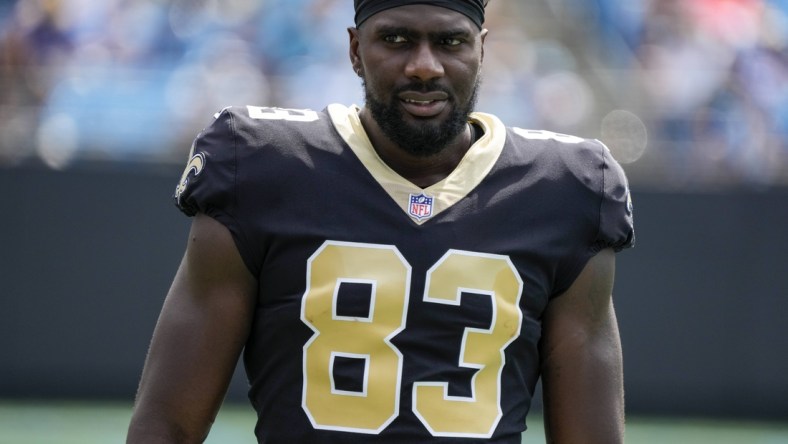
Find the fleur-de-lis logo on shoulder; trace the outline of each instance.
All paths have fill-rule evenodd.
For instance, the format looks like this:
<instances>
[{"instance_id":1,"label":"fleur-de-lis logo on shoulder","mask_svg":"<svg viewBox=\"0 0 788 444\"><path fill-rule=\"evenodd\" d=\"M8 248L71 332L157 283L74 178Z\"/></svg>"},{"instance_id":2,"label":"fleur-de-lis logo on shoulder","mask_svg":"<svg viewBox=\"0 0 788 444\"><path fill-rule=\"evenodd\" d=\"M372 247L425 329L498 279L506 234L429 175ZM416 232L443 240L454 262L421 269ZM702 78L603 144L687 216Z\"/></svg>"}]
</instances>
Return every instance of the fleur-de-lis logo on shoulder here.
<instances>
[{"instance_id":1,"label":"fleur-de-lis logo on shoulder","mask_svg":"<svg viewBox=\"0 0 788 444\"><path fill-rule=\"evenodd\" d=\"M205 166L205 157L203 153L193 154L188 162L176 187L175 196L176 201L180 202L180 198L183 193L188 188L190 176L196 177L202 172Z\"/></svg>"}]
</instances>

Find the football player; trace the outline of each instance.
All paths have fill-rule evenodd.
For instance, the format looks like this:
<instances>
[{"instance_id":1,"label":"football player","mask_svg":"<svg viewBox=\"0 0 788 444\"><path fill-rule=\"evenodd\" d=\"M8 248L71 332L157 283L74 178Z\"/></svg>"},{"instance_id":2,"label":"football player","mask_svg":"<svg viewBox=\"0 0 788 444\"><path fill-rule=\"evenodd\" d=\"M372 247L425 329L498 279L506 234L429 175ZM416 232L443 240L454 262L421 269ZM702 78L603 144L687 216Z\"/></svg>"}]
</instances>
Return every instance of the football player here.
<instances>
[{"instance_id":1,"label":"football player","mask_svg":"<svg viewBox=\"0 0 788 444\"><path fill-rule=\"evenodd\" d=\"M201 442L209 432L241 352L250 386L249 397L258 417L255 433L260 443L520 443L538 379L543 381L545 423L549 442L614 444L623 441L624 411L621 347L612 298L616 251L632 246L635 237L625 174L602 143L567 135L507 127L495 116L474 111L486 35L483 0L355 0L355 27L348 29L350 64L364 84L365 102L362 107L333 104L321 111L246 106L225 108L196 139L174 196L179 209L194 217L185 254L163 306L143 372L127 440L134 443Z\"/></svg>"}]
</instances>

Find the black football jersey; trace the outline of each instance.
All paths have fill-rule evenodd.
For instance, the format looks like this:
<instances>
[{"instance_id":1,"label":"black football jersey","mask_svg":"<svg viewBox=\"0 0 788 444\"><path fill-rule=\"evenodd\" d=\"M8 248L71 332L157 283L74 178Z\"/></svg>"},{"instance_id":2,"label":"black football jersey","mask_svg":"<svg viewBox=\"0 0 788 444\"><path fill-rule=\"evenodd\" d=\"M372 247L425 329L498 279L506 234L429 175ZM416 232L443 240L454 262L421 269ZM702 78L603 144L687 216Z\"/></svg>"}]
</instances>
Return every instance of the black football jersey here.
<instances>
[{"instance_id":1,"label":"black football jersey","mask_svg":"<svg viewBox=\"0 0 788 444\"><path fill-rule=\"evenodd\" d=\"M474 442L519 443L539 375L541 319L549 300L567 290L589 259L603 248L622 249L633 245L634 235L628 188L624 173L601 142L553 133L506 127L492 114L474 113L470 119L485 131L449 176L428 188L419 188L401 177L377 156L358 118L358 108L332 105L320 112L248 106L225 108L194 142L189 161L174 195L178 206L189 216L201 211L227 226L246 265L260 282L253 327L244 351L244 363L250 384L249 397L259 416L255 432L260 443L373 443Z\"/></svg>"}]
</instances>

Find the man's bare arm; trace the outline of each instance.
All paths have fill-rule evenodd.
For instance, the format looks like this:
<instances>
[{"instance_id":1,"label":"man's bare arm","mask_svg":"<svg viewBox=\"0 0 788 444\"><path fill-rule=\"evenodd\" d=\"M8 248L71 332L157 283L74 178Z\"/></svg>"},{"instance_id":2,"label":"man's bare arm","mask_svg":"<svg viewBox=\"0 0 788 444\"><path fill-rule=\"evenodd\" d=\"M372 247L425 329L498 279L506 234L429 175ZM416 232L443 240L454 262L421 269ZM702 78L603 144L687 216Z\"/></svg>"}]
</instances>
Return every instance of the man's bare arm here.
<instances>
[{"instance_id":1,"label":"man's bare arm","mask_svg":"<svg viewBox=\"0 0 788 444\"><path fill-rule=\"evenodd\" d=\"M544 331L541 345L545 424L548 443L569 444L589 443L610 444L622 443L624 434L624 399L622 353L619 333L611 295L615 272L615 254L610 250L604 250L591 259L569 290L551 301L544 315Z\"/></svg>"},{"instance_id":2,"label":"man's bare arm","mask_svg":"<svg viewBox=\"0 0 788 444\"><path fill-rule=\"evenodd\" d=\"M185 254L165 301L155 330L141 380L127 439L127 443L179 443L202 442L207 435L224 398L236 364L249 332L256 296L257 282L245 266L227 228L208 216L198 214L193 221Z\"/></svg>"}]
</instances>

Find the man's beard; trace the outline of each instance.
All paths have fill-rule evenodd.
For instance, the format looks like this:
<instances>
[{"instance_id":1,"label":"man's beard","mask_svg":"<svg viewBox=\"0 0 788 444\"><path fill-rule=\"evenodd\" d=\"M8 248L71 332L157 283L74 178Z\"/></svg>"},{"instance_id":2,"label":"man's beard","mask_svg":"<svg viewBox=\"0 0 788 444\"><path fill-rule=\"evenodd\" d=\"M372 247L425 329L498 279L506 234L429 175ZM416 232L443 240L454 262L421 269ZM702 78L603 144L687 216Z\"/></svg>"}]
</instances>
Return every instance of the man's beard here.
<instances>
[{"instance_id":1,"label":"man's beard","mask_svg":"<svg viewBox=\"0 0 788 444\"><path fill-rule=\"evenodd\" d=\"M465 130L469 116L476 104L478 89L480 82L477 78L465 107L456 104L456 96L449 94L451 110L446 120L436 123L421 122L417 124L410 124L405 121L404 114L398 99L399 92L412 91L427 92L441 90L448 93L445 89L430 83L424 84L414 83L397 89L391 94L392 100L387 104L378 100L372 95L365 81L364 83L365 105L370 111L372 116L387 137L405 151L416 156L425 157L439 153L451 142Z\"/></svg>"}]
</instances>

